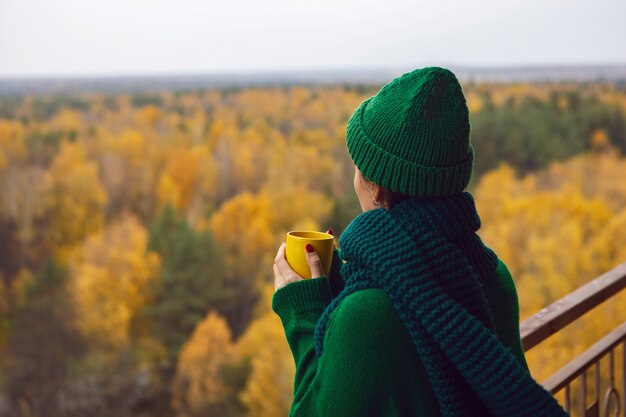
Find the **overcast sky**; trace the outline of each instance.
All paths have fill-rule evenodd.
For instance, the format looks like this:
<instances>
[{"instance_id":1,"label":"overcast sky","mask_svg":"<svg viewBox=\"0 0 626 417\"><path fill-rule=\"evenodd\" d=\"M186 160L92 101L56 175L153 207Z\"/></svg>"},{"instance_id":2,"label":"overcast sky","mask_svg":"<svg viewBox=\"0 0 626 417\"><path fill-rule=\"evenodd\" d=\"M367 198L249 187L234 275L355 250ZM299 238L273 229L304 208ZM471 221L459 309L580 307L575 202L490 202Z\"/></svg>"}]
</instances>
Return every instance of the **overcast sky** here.
<instances>
[{"instance_id":1,"label":"overcast sky","mask_svg":"<svg viewBox=\"0 0 626 417\"><path fill-rule=\"evenodd\" d=\"M514 65L626 63L626 0L411 0L103 0L0 0L0 77L31 76L158 74L309 69L388 68L433 65L504 66Z\"/></svg>"}]
</instances>

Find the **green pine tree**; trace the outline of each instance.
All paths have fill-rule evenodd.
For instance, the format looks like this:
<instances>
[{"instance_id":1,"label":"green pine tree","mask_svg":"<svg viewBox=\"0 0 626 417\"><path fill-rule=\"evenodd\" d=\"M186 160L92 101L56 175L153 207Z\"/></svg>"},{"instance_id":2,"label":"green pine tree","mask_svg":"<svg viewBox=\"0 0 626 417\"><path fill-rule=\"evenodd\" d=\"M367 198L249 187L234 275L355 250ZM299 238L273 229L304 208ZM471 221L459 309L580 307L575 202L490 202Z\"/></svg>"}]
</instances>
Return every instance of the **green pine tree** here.
<instances>
[{"instance_id":1,"label":"green pine tree","mask_svg":"<svg viewBox=\"0 0 626 417\"><path fill-rule=\"evenodd\" d=\"M232 303L237 301L236 291L228 284L229 278L225 271L221 249L209 231L200 232L193 230L188 224L171 206L167 206L150 227L148 249L159 253L162 259L161 280L151 288L154 302L143 313L152 322L155 335L165 346L170 359L174 359L198 322L202 320L211 308L222 314L229 311Z\"/></svg>"}]
</instances>

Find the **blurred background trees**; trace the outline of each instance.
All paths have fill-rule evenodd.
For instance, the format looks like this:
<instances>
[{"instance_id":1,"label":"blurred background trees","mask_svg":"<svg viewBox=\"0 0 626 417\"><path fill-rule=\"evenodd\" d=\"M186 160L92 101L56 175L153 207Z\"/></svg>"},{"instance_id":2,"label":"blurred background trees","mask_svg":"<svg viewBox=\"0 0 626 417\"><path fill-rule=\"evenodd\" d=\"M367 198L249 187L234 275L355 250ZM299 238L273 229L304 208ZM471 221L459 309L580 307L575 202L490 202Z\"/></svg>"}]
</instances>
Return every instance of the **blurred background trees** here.
<instances>
[{"instance_id":1,"label":"blurred background trees","mask_svg":"<svg viewBox=\"0 0 626 417\"><path fill-rule=\"evenodd\" d=\"M352 188L354 169L344 145L345 122L360 102L376 92L379 86L321 87L317 86L174 92L0 98L0 404L7 404L15 416L268 416L286 415L291 401L294 367L279 319L271 310L273 256L286 232L295 228L334 229L337 236L361 210ZM625 259L626 187L621 179L626 167L626 90L612 84L469 84L464 86L471 114L472 140L477 156L471 187L484 225L480 236L500 255L515 276L523 319ZM586 348L619 319L618 306L626 303L622 296L582 322L572 331L529 353L529 364L539 380L546 378L562 364L563 359Z\"/></svg>"}]
</instances>

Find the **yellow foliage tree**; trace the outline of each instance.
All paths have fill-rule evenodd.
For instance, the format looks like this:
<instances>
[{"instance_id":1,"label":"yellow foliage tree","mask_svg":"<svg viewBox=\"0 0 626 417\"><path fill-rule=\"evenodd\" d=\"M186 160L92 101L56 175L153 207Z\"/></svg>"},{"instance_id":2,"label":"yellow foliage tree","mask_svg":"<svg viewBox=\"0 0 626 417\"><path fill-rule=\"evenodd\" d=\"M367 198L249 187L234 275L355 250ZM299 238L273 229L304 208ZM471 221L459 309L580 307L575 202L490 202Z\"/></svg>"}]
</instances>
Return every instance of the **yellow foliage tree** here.
<instances>
[{"instance_id":1,"label":"yellow foliage tree","mask_svg":"<svg viewBox=\"0 0 626 417\"><path fill-rule=\"evenodd\" d=\"M33 241L36 236L41 236L43 231L35 227L36 221L44 216L48 208L46 196L48 177L44 169L33 166L17 166L9 168L10 174L3 177L0 170L0 215L9 219L16 225L16 240L25 245Z\"/></svg>"},{"instance_id":2,"label":"yellow foliage tree","mask_svg":"<svg viewBox=\"0 0 626 417\"><path fill-rule=\"evenodd\" d=\"M601 129L597 129L592 132L590 139L591 147L594 151L598 152L602 152L610 149L610 145L611 143L609 138L605 130Z\"/></svg>"},{"instance_id":3,"label":"yellow foliage tree","mask_svg":"<svg viewBox=\"0 0 626 417\"><path fill-rule=\"evenodd\" d=\"M161 174L159 179L157 193L160 208L170 205L178 210L181 206L181 192L180 188L175 180L166 172Z\"/></svg>"},{"instance_id":4,"label":"yellow foliage tree","mask_svg":"<svg viewBox=\"0 0 626 417\"><path fill-rule=\"evenodd\" d=\"M264 192L256 195L245 192L234 197L222 205L218 211L213 215L210 221L210 227L220 245L224 248L228 256L227 260L228 268L240 274L258 273L262 262L274 250L275 240L272 231L274 220L274 211L269 198Z\"/></svg>"},{"instance_id":5,"label":"yellow foliage tree","mask_svg":"<svg viewBox=\"0 0 626 417\"><path fill-rule=\"evenodd\" d=\"M478 113L482 110L484 106L484 102L480 95L475 90L471 90L466 93L466 98L468 107L470 114Z\"/></svg>"},{"instance_id":6,"label":"yellow foliage tree","mask_svg":"<svg viewBox=\"0 0 626 417\"><path fill-rule=\"evenodd\" d=\"M245 358L249 358L251 365L251 370L245 388L240 394L240 401L247 407L247 417L265 417L284 416L288 415L293 396L293 382L295 374L295 367L290 350L285 338L284 331L279 318L272 312L268 312L252 322L237 344L238 354Z\"/></svg>"},{"instance_id":7,"label":"yellow foliage tree","mask_svg":"<svg viewBox=\"0 0 626 417\"><path fill-rule=\"evenodd\" d=\"M50 121L49 126L51 129L61 131L78 133L84 126L84 124L80 117L79 113L77 111L67 108L62 108Z\"/></svg>"},{"instance_id":8,"label":"yellow foliage tree","mask_svg":"<svg viewBox=\"0 0 626 417\"><path fill-rule=\"evenodd\" d=\"M333 206L333 202L328 196L321 192L311 190L302 184L289 186L273 188L268 188L266 192L270 199L275 218L274 229L278 233L277 240L284 239L283 233L295 228L302 227L314 229L319 229L321 222L331 213Z\"/></svg>"},{"instance_id":9,"label":"yellow foliage tree","mask_svg":"<svg viewBox=\"0 0 626 417\"><path fill-rule=\"evenodd\" d=\"M150 141L151 135L149 131L141 131L137 129L124 129L120 134L115 134L105 129L99 128L96 134L96 139L92 146L94 150L94 158L99 164L101 180L108 196L107 213L114 216L124 211L131 211L143 219L150 218L154 213L156 209L154 190L158 179L157 172L162 163L163 151Z\"/></svg>"},{"instance_id":10,"label":"yellow foliage tree","mask_svg":"<svg viewBox=\"0 0 626 417\"><path fill-rule=\"evenodd\" d=\"M300 184L313 191L326 191L333 188L333 180L339 171L339 167L333 157L330 146L330 138L325 132L317 130L311 132L294 134L289 141L278 136L272 144L272 150L268 158L268 186L276 190L296 184Z\"/></svg>"},{"instance_id":11,"label":"yellow foliage tree","mask_svg":"<svg viewBox=\"0 0 626 417\"><path fill-rule=\"evenodd\" d=\"M100 232L90 237L74 251L70 259L71 281L72 292L78 315L78 324L83 334L103 347L116 349L126 346L129 341L129 331L131 320L136 312L151 301L146 297L148 284L158 278L160 260L157 254L147 251L147 232L134 217L127 215Z\"/></svg>"},{"instance_id":12,"label":"yellow foliage tree","mask_svg":"<svg viewBox=\"0 0 626 417\"><path fill-rule=\"evenodd\" d=\"M266 136L264 131L266 127L262 125L252 126L240 131L233 122L221 121L212 128L211 134L215 141L213 148L218 165L220 194L226 198L245 190L252 192L258 191L266 176L266 155L269 151Z\"/></svg>"},{"instance_id":13,"label":"yellow foliage tree","mask_svg":"<svg viewBox=\"0 0 626 417\"><path fill-rule=\"evenodd\" d=\"M125 130L120 136L113 136L106 134L102 134L102 152L111 153L120 157L127 161L132 166L139 166L145 159L145 155L148 148L144 134L140 131L135 129L130 130Z\"/></svg>"},{"instance_id":14,"label":"yellow foliage tree","mask_svg":"<svg viewBox=\"0 0 626 417\"><path fill-rule=\"evenodd\" d=\"M18 121L13 121L0 119L0 155L7 163L11 161L24 159L26 157L27 151L25 143L25 127Z\"/></svg>"},{"instance_id":15,"label":"yellow foliage tree","mask_svg":"<svg viewBox=\"0 0 626 417\"><path fill-rule=\"evenodd\" d=\"M222 379L222 368L234 360L234 347L231 337L231 332L226 321L215 312L211 310L205 318L196 327L192 335L182 348L179 357L172 389L172 405L178 417L185 417L199 415L217 415L222 401L229 391Z\"/></svg>"},{"instance_id":16,"label":"yellow foliage tree","mask_svg":"<svg viewBox=\"0 0 626 417\"><path fill-rule=\"evenodd\" d=\"M63 142L60 151L55 157L48 172L48 182L49 186L47 192L49 225L47 229L49 240L57 250L58 255L66 254L68 248L101 228L104 222L103 212L107 197L99 179L99 170L97 164L88 160L86 147L79 142L71 143Z\"/></svg>"},{"instance_id":17,"label":"yellow foliage tree","mask_svg":"<svg viewBox=\"0 0 626 417\"><path fill-rule=\"evenodd\" d=\"M546 170L519 179L510 168L503 166L483 177L475 192L478 208L482 221L481 237L493 248L508 266L516 280L522 319L526 318L611 268L626 260L626 235L622 232L626 222L626 189L620 181L607 181L608 178L619 178L626 169L626 161L614 153L581 155L563 163L553 164ZM600 308L529 353L528 360L534 375L542 381L562 366L567 358L572 358L615 327L624 316L619 314L620 304L626 302L626 296L606 303Z\"/></svg>"},{"instance_id":18,"label":"yellow foliage tree","mask_svg":"<svg viewBox=\"0 0 626 417\"><path fill-rule=\"evenodd\" d=\"M178 199L180 203L180 208L185 209L188 207L197 174L198 168L197 155L190 149L175 149L172 153L168 161L166 172L175 182L179 191L179 195Z\"/></svg>"},{"instance_id":19,"label":"yellow foliage tree","mask_svg":"<svg viewBox=\"0 0 626 417\"><path fill-rule=\"evenodd\" d=\"M192 203L202 203L213 197L216 179L216 166L208 151L207 146L199 145L192 148L172 150L168 156L165 169L160 175L157 192L159 209L169 204L178 209L184 211L188 209Z\"/></svg>"},{"instance_id":20,"label":"yellow foliage tree","mask_svg":"<svg viewBox=\"0 0 626 417\"><path fill-rule=\"evenodd\" d=\"M138 112L137 116L140 122L152 127L155 125L161 116L161 110L157 107L153 105L149 105L141 108Z\"/></svg>"}]
</instances>

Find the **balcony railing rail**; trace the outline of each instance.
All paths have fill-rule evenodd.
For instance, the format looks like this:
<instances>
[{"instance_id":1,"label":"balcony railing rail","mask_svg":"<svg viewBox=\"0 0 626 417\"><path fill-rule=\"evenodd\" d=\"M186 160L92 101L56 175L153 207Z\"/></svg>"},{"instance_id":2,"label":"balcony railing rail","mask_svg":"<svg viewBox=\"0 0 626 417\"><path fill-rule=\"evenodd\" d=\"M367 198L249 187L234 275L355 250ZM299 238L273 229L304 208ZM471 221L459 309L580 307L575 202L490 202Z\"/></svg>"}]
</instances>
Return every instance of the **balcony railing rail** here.
<instances>
[{"instance_id":1,"label":"balcony railing rail","mask_svg":"<svg viewBox=\"0 0 626 417\"><path fill-rule=\"evenodd\" d=\"M583 417L608 416L610 411L612 417L626 416L626 321L574 359L543 383L544 387L555 395L564 389L563 405L569 413ZM626 263L623 263L547 307L522 323L520 329L523 348L527 351L568 325L608 299L615 296L626 287ZM608 368L609 378L608 385L601 399L601 360L608 355ZM572 408L572 382L580 378L579 407L575 412ZM588 374L593 367L593 392L588 392ZM592 394L592 400L588 402L589 395ZM622 310L626 313L626 304ZM619 350L621 350L621 361L619 357ZM621 365L618 370L619 361Z\"/></svg>"}]
</instances>

